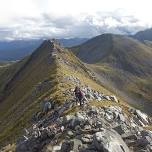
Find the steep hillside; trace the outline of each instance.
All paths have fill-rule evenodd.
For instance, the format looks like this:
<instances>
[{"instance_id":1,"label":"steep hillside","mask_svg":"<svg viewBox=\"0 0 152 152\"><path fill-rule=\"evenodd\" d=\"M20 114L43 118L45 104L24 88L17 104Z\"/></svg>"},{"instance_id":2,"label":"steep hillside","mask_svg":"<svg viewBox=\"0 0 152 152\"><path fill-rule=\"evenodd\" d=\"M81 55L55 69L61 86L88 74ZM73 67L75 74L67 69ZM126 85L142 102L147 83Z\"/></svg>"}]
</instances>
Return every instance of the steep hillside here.
<instances>
[{"instance_id":1,"label":"steep hillside","mask_svg":"<svg viewBox=\"0 0 152 152\"><path fill-rule=\"evenodd\" d=\"M148 29L145 29L147 30L137 32L133 37L141 41L147 40L152 41L152 28Z\"/></svg>"},{"instance_id":2,"label":"steep hillside","mask_svg":"<svg viewBox=\"0 0 152 152\"><path fill-rule=\"evenodd\" d=\"M32 55L17 63L11 66L2 72L0 76L2 81L0 82L4 85L1 89L1 93L0 114L0 120L1 124L0 128L1 132L0 139L1 142L4 141L14 138L14 134L15 135L17 136L18 132L28 121L31 117L32 113L39 107L35 106L37 105L38 99L40 97L49 90L54 88L55 81L53 81L53 78L56 73L56 67L57 65L52 54L54 50L53 46L49 41L45 41ZM52 83L52 85L49 84Z\"/></svg>"},{"instance_id":3,"label":"steep hillside","mask_svg":"<svg viewBox=\"0 0 152 152\"><path fill-rule=\"evenodd\" d=\"M151 104L152 96L151 94L152 90L152 83L151 79L152 71L152 48L138 41L128 37L124 36L108 34L103 34L105 35L98 36L94 38L79 46L70 49L83 61L88 64L88 66L96 72L102 82L108 87L114 90L120 95L126 98L129 102L135 106L139 106L143 110L148 113L152 114L151 111L152 102Z\"/></svg>"}]
</instances>

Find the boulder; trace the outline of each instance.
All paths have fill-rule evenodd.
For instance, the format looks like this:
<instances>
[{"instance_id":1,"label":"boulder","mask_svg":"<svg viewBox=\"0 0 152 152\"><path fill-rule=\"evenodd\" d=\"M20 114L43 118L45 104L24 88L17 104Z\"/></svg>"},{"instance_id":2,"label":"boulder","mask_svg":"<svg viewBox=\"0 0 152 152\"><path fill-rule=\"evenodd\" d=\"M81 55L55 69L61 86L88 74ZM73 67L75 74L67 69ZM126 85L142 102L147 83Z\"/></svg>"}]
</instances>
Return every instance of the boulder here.
<instances>
[{"instance_id":1,"label":"boulder","mask_svg":"<svg viewBox=\"0 0 152 152\"><path fill-rule=\"evenodd\" d=\"M87 135L84 135L81 139L82 143L85 144L91 144L93 140L93 135L85 134Z\"/></svg>"},{"instance_id":2,"label":"boulder","mask_svg":"<svg viewBox=\"0 0 152 152\"><path fill-rule=\"evenodd\" d=\"M121 135L125 133L125 131L122 125L119 125L113 128L116 132L117 130L117 134L118 133Z\"/></svg>"},{"instance_id":3,"label":"boulder","mask_svg":"<svg viewBox=\"0 0 152 152\"><path fill-rule=\"evenodd\" d=\"M68 119L70 119L68 122L69 127L72 129L73 129L77 126L81 124L82 125L84 125L85 121L86 121L84 116L79 112L77 112L75 116L70 116L72 117Z\"/></svg>"},{"instance_id":4,"label":"boulder","mask_svg":"<svg viewBox=\"0 0 152 152\"><path fill-rule=\"evenodd\" d=\"M149 121L148 123L148 116L140 111L141 110L136 110L135 112L138 118L141 120L144 125L148 125Z\"/></svg>"},{"instance_id":5,"label":"boulder","mask_svg":"<svg viewBox=\"0 0 152 152\"><path fill-rule=\"evenodd\" d=\"M142 137L149 136L152 140L152 131L147 130L143 130L142 132L141 130L141 135Z\"/></svg>"},{"instance_id":6,"label":"boulder","mask_svg":"<svg viewBox=\"0 0 152 152\"><path fill-rule=\"evenodd\" d=\"M114 120L114 116L113 113L108 112L108 113L105 114L105 118L108 122L112 122Z\"/></svg>"},{"instance_id":7,"label":"boulder","mask_svg":"<svg viewBox=\"0 0 152 152\"><path fill-rule=\"evenodd\" d=\"M103 130L94 134L93 141L94 145L98 151L109 152L128 152L130 151L126 144L125 143L122 139L120 135L115 131L112 129L101 129Z\"/></svg>"},{"instance_id":8,"label":"boulder","mask_svg":"<svg viewBox=\"0 0 152 152\"><path fill-rule=\"evenodd\" d=\"M120 136L125 140L137 140L137 135L135 134L133 134L129 132L130 133L126 133Z\"/></svg>"},{"instance_id":9,"label":"boulder","mask_svg":"<svg viewBox=\"0 0 152 152\"><path fill-rule=\"evenodd\" d=\"M70 129L68 132L67 130L67 135L72 138L74 135L74 134Z\"/></svg>"},{"instance_id":10,"label":"boulder","mask_svg":"<svg viewBox=\"0 0 152 152\"><path fill-rule=\"evenodd\" d=\"M67 116L63 117L63 122L64 126L65 124L69 124L70 121L76 117L72 115L65 115Z\"/></svg>"},{"instance_id":11,"label":"boulder","mask_svg":"<svg viewBox=\"0 0 152 152\"><path fill-rule=\"evenodd\" d=\"M80 147L82 147L82 143L81 140L77 139L73 139L74 144L73 149L74 152L79 152Z\"/></svg>"},{"instance_id":12,"label":"boulder","mask_svg":"<svg viewBox=\"0 0 152 152\"><path fill-rule=\"evenodd\" d=\"M92 106L89 110L87 114L90 116L93 114L97 115L98 113L98 109L97 108Z\"/></svg>"}]
</instances>

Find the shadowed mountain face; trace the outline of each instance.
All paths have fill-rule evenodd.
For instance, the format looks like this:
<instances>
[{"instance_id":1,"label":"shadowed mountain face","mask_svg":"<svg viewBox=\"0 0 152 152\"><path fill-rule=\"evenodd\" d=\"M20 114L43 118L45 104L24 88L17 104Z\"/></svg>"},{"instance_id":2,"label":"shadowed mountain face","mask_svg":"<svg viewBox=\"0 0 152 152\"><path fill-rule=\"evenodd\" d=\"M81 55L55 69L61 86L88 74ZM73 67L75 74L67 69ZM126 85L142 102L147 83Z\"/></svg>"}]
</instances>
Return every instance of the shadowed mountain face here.
<instances>
[{"instance_id":1,"label":"shadowed mountain face","mask_svg":"<svg viewBox=\"0 0 152 152\"><path fill-rule=\"evenodd\" d=\"M148 29L147 29L143 31L137 32L133 37L141 41L148 40L148 41L152 41L152 28Z\"/></svg>"},{"instance_id":2,"label":"shadowed mountain face","mask_svg":"<svg viewBox=\"0 0 152 152\"><path fill-rule=\"evenodd\" d=\"M108 34L103 34L105 35L98 36L77 47L70 48L79 58L90 66L91 70L92 68L100 78L101 81L108 87L114 90L119 94L129 100L128 101L135 106L138 106L146 112L152 114L150 108L152 105L152 101L151 103L152 97L151 93L152 91L152 77L151 79L152 71L152 48L147 45L145 45L134 39L124 36Z\"/></svg>"},{"instance_id":3,"label":"shadowed mountain face","mask_svg":"<svg viewBox=\"0 0 152 152\"><path fill-rule=\"evenodd\" d=\"M15 136L17 136L21 128L26 125L30 125L26 122L31 119L33 113L40 107L37 106L40 97L46 93L51 89L53 89L52 85L56 83L53 78L56 73L56 63L53 55L57 48L49 41L44 41L42 45L31 55L20 61L12 64L8 66L0 68L0 85L1 83L0 92L0 123L1 121L0 130L1 133L0 138L0 143ZM10 131L13 130L13 132Z\"/></svg>"}]
</instances>

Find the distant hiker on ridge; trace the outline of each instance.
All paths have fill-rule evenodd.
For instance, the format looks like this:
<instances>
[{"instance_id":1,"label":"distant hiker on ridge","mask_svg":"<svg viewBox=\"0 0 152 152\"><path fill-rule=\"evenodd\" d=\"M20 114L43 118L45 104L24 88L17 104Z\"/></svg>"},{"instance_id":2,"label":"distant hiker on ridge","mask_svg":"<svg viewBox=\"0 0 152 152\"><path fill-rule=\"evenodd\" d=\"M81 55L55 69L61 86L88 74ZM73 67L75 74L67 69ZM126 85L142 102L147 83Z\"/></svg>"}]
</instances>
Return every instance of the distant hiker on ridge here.
<instances>
[{"instance_id":1,"label":"distant hiker on ridge","mask_svg":"<svg viewBox=\"0 0 152 152\"><path fill-rule=\"evenodd\" d=\"M84 100L83 102L84 96L81 90L78 86L76 86L74 91L76 99L76 105L79 101L81 107L82 105L83 103L84 105Z\"/></svg>"}]
</instances>

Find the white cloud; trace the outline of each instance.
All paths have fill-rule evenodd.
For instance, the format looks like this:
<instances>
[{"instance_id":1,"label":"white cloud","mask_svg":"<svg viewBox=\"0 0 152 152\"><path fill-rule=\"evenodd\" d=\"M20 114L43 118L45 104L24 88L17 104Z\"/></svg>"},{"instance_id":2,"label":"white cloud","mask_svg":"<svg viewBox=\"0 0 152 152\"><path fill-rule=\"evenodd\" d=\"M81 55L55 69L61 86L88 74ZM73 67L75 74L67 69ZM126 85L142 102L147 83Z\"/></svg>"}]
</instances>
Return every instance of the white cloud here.
<instances>
[{"instance_id":1,"label":"white cloud","mask_svg":"<svg viewBox=\"0 0 152 152\"><path fill-rule=\"evenodd\" d=\"M152 26L152 11L151 7L152 1L150 0L124 0L126 1L118 0L74 0L76 1L70 0L0 0L0 39L24 38L39 37L90 37L107 32L110 32L122 34L133 33L141 29L146 28Z\"/></svg>"}]
</instances>

